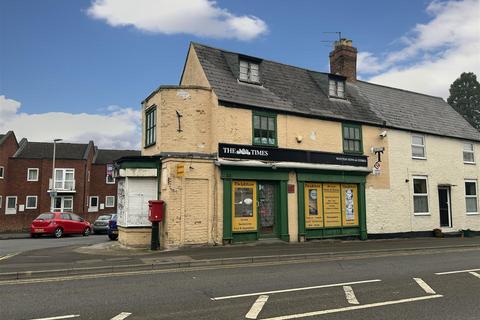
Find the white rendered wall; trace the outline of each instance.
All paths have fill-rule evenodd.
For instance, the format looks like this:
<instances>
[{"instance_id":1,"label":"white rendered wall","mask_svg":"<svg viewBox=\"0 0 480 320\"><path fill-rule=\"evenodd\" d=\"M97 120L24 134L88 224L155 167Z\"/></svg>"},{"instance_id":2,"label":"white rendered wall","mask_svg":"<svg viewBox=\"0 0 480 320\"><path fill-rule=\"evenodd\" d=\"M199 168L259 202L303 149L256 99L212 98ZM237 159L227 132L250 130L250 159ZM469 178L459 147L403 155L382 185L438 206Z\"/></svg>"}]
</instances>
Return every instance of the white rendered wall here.
<instances>
[{"instance_id":1,"label":"white rendered wall","mask_svg":"<svg viewBox=\"0 0 480 320\"><path fill-rule=\"evenodd\" d=\"M464 229L480 230L480 215L466 215L465 188L465 179L479 180L480 170L478 163L480 159L480 143L474 144L476 165L464 164L463 159L463 150L464 140L429 135L425 135L426 155L426 160L412 159L411 144L411 133L404 131L389 129L388 134L390 169L390 189L375 189L367 186L366 194L367 210L367 227L368 233L389 233L419 231L429 231L440 227L438 192L438 185L451 185L451 207L453 224L452 228L441 228L445 231L452 231ZM413 215L413 179L416 175L428 177L428 196L429 215ZM477 196L477 206L480 205Z\"/></svg>"}]
</instances>

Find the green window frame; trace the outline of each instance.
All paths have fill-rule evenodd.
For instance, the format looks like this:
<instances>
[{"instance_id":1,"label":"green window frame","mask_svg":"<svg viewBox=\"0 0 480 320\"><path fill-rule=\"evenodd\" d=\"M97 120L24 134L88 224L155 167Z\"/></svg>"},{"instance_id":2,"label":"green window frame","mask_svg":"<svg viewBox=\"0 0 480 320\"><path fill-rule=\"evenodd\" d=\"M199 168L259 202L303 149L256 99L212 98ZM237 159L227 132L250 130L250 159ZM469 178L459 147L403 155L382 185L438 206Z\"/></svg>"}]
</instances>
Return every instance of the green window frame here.
<instances>
[{"instance_id":1,"label":"green window frame","mask_svg":"<svg viewBox=\"0 0 480 320\"><path fill-rule=\"evenodd\" d=\"M155 106L148 108L145 113L145 147L153 146L156 142L156 106Z\"/></svg>"},{"instance_id":2,"label":"green window frame","mask_svg":"<svg viewBox=\"0 0 480 320\"><path fill-rule=\"evenodd\" d=\"M345 122L342 126L343 144L343 149L344 153L359 154L363 154L362 128L362 126L357 124L345 124Z\"/></svg>"},{"instance_id":3,"label":"green window frame","mask_svg":"<svg viewBox=\"0 0 480 320\"><path fill-rule=\"evenodd\" d=\"M254 111L252 121L252 135L253 145L277 146L277 115L273 113L263 112Z\"/></svg>"}]
</instances>

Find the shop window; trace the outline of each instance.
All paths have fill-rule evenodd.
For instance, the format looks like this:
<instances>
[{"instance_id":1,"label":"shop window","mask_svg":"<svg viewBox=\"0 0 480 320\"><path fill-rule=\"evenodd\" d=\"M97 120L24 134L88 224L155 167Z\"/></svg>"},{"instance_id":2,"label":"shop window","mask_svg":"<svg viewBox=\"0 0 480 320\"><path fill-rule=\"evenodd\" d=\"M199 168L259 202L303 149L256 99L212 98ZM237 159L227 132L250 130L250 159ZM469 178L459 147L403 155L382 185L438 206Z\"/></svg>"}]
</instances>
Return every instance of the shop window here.
<instances>
[{"instance_id":1,"label":"shop window","mask_svg":"<svg viewBox=\"0 0 480 320\"><path fill-rule=\"evenodd\" d=\"M259 83L260 81L259 68L259 64L254 62L244 60L240 60L239 65L239 80L249 82L255 83Z\"/></svg>"},{"instance_id":2,"label":"shop window","mask_svg":"<svg viewBox=\"0 0 480 320\"><path fill-rule=\"evenodd\" d=\"M467 214L477 214L478 212L478 208L477 187L477 183L474 179L469 181L465 181L465 188L466 206L466 210Z\"/></svg>"},{"instance_id":3,"label":"shop window","mask_svg":"<svg viewBox=\"0 0 480 320\"><path fill-rule=\"evenodd\" d=\"M232 231L236 232L255 231L257 230L256 196L256 181L233 181L232 195L233 205L233 216Z\"/></svg>"},{"instance_id":4,"label":"shop window","mask_svg":"<svg viewBox=\"0 0 480 320\"><path fill-rule=\"evenodd\" d=\"M463 159L464 163L473 164L475 163L474 154L474 147L473 143L465 143L463 149Z\"/></svg>"},{"instance_id":5,"label":"shop window","mask_svg":"<svg viewBox=\"0 0 480 320\"><path fill-rule=\"evenodd\" d=\"M37 209L37 205L38 197L36 196L27 196L26 199L26 209Z\"/></svg>"},{"instance_id":6,"label":"shop window","mask_svg":"<svg viewBox=\"0 0 480 320\"><path fill-rule=\"evenodd\" d=\"M412 158L417 159L426 159L425 144L425 136L423 135L416 134L412 134Z\"/></svg>"},{"instance_id":7,"label":"shop window","mask_svg":"<svg viewBox=\"0 0 480 320\"><path fill-rule=\"evenodd\" d=\"M146 110L145 117L145 147L148 147L155 144L156 142L156 107L155 105Z\"/></svg>"},{"instance_id":8,"label":"shop window","mask_svg":"<svg viewBox=\"0 0 480 320\"><path fill-rule=\"evenodd\" d=\"M354 184L324 183L305 183L305 225L307 229L328 228L351 227L358 226L359 222L358 201L358 186Z\"/></svg>"},{"instance_id":9,"label":"shop window","mask_svg":"<svg viewBox=\"0 0 480 320\"><path fill-rule=\"evenodd\" d=\"M427 177L414 177L413 180L413 192L414 190L413 197L414 209L414 213L418 215L425 214L429 214L428 197Z\"/></svg>"},{"instance_id":10,"label":"shop window","mask_svg":"<svg viewBox=\"0 0 480 320\"><path fill-rule=\"evenodd\" d=\"M37 168L28 168L27 171L27 181L38 181L39 177L39 169Z\"/></svg>"},{"instance_id":11,"label":"shop window","mask_svg":"<svg viewBox=\"0 0 480 320\"><path fill-rule=\"evenodd\" d=\"M362 133L362 129L361 125L351 124L343 124L343 147L344 153L351 153L362 154L363 152Z\"/></svg>"},{"instance_id":12,"label":"shop window","mask_svg":"<svg viewBox=\"0 0 480 320\"><path fill-rule=\"evenodd\" d=\"M276 115L267 113L255 112L253 114L253 144L259 145L276 146L277 144L277 134Z\"/></svg>"}]
</instances>

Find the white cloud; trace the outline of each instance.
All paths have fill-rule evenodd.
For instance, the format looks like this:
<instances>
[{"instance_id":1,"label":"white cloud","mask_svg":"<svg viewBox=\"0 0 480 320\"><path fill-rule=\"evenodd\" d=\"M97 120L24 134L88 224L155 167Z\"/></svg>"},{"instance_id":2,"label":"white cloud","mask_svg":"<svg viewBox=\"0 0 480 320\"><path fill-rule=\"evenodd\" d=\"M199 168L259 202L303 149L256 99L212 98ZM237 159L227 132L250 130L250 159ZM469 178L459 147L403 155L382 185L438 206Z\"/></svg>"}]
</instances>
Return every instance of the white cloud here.
<instances>
[{"instance_id":1,"label":"white cloud","mask_svg":"<svg viewBox=\"0 0 480 320\"><path fill-rule=\"evenodd\" d=\"M409 33L400 39L404 46L399 51L392 51L376 56L368 52L359 52L358 67L359 74L371 76L367 81L406 89L443 97L448 97L450 84L464 72L480 73L480 4L478 0L465 0L461 1L432 1L425 10L433 17L428 23L416 25Z\"/></svg>"},{"instance_id":2,"label":"white cloud","mask_svg":"<svg viewBox=\"0 0 480 320\"><path fill-rule=\"evenodd\" d=\"M4 133L10 130L14 131L18 139L25 137L30 141L51 141L55 138L62 138L66 142L73 142L88 143L89 140L93 140L96 145L102 148L131 149L139 149L141 137L140 126L141 118L140 111L116 106L110 106L105 109L110 112L106 114L94 114L80 113L76 114L61 112L51 112L39 114L29 114L20 112L21 103L12 99L8 99L4 95L0 95L0 133Z\"/></svg>"},{"instance_id":3,"label":"white cloud","mask_svg":"<svg viewBox=\"0 0 480 320\"><path fill-rule=\"evenodd\" d=\"M257 17L249 15L237 16L225 9L219 8L215 1L207 0L134 0L94 0L87 12L91 17L105 21L110 25L116 27L132 26L140 30L154 33L173 34L184 33L202 37L225 38L232 38L242 40L251 40L267 32L267 26L265 22Z\"/></svg>"}]
</instances>

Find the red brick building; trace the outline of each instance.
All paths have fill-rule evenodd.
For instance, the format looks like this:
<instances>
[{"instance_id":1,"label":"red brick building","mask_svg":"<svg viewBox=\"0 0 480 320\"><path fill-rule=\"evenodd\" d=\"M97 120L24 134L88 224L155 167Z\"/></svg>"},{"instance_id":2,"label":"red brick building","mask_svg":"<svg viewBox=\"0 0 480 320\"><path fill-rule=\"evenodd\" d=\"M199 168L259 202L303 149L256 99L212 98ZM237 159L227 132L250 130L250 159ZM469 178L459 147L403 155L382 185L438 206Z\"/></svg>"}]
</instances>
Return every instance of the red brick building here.
<instances>
[{"instance_id":1,"label":"red brick building","mask_svg":"<svg viewBox=\"0 0 480 320\"><path fill-rule=\"evenodd\" d=\"M56 143L55 178L52 178L53 143L33 142L23 139L18 143L12 131L4 135L0 135L0 168L3 168L3 178L0 178L0 232L27 230L32 220L41 213L52 210L57 211L74 212L92 222L101 214L112 213L116 212L116 183L110 174L113 170L113 161L124 156L139 155L139 151L127 150L104 150L96 148L92 140L88 144L66 143Z\"/></svg>"}]
</instances>

